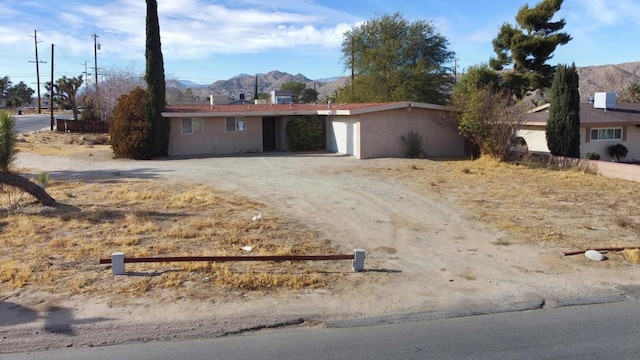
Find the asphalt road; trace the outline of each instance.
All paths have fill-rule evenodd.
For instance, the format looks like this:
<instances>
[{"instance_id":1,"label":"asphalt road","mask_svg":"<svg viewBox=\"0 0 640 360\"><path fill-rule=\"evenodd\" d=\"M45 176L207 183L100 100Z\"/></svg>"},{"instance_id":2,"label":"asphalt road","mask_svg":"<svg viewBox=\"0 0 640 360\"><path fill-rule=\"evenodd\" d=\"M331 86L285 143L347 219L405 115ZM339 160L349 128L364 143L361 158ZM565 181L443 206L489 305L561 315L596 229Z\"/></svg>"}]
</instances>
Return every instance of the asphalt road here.
<instances>
[{"instance_id":1,"label":"asphalt road","mask_svg":"<svg viewBox=\"0 0 640 360\"><path fill-rule=\"evenodd\" d=\"M640 331L640 301L627 301L606 304L577 306L454 318L427 321L354 328L320 328L273 330L247 335L179 342L153 342L89 348L57 350L48 352L0 355L0 358L27 359L208 359L449 359L638 359Z\"/></svg>"},{"instance_id":2,"label":"asphalt road","mask_svg":"<svg viewBox=\"0 0 640 360\"><path fill-rule=\"evenodd\" d=\"M51 122L51 118L50 114L45 114L43 111L43 114L31 115L15 115L16 121L16 125L15 130L19 133L25 133L40 130L44 128L50 129ZM72 115L67 115L55 114L55 118L72 118Z\"/></svg>"}]
</instances>

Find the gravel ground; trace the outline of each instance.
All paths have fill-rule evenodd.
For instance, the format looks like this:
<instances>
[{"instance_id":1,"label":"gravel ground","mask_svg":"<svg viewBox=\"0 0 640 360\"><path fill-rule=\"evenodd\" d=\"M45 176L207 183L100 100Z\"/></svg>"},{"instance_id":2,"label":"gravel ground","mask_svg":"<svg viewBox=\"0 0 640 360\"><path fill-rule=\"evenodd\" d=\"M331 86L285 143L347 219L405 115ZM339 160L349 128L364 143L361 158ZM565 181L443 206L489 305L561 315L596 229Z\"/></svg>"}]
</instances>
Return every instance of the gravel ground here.
<instances>
[{"instance_id":1,"label":"gravel ground","mask_svg":"<svg viewBox=\"0 0 640 360\"><path fill-rule=\"evenodd\" d=\"M622 265L598 267L581 258L563 258L556 249L514 244L499 246L502 235L474 220L457 207L413 191L407 185L361 169L365 167L384 167L404 160L394 159L361 160L329 154L286 154L145 161L115 160L104 154L50 157L20 152L17 161L19 167L31 169L35 173L46 171L55 179L124 177L141 178L159 177L210 185L264 203L271 210L295 219L318 231L345 251L361 248L366 250L366 272L347 275L352 278L351 287L244 297L219 303L181 299L169 303L144 300L124 307L115 307L89 298L49 299L39 293L0 301L0 311L17 320L12 323L0 323L0 353L36 350L68 346L94 346L129 341L165 340L217 336L265 327L290 325L325 326L359 319L353 324L373 323L430 317L414 314L448 315L529 309L579 302L622 300L624 292L620 287L635 282L635 268ZM39 296L49 305L45 311L22 305Z\"/></svg>"}]
</instances>

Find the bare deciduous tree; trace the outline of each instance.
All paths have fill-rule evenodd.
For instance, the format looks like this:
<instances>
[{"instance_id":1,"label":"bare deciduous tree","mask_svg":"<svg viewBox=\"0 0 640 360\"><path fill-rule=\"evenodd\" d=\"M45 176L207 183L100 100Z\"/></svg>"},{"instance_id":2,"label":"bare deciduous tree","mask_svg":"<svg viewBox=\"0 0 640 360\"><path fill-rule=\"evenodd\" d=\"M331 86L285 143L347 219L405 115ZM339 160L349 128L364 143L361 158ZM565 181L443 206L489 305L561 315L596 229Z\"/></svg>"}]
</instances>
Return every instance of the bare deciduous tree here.
<instances>
[{"instance_id":1,"label":"bare deciduous tree","mask_svg":"<svg viewBox=\"0 0 640 360\"><path fill-rule=\"evenodd\" d=\"M142 75L137 73L133 69L111 68L104 71L98 88L98 92L95 91L95 85L89 88L83 97L83 104L85 107L82 118L85 119L110 121L113 116L113 111L117 103L119 97L130 92L137 87L146 88Z\"/></svg>"}]
</instances>

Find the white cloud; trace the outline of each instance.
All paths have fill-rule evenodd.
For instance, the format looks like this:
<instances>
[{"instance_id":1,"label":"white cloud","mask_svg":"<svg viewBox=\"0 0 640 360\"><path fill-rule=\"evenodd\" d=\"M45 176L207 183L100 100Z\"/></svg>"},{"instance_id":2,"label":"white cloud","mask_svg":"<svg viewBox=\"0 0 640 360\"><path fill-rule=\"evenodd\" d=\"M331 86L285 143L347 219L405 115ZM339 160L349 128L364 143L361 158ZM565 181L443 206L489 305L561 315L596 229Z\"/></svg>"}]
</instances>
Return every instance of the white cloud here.
<instances>
[{"instance_id":1,"label":"white cloud","mask_svg":"<svg viewBox=\"0 0 640 360\"><path fill-rule=\"evenodd\" d=\"M626 22L632 22L640 25L640 5L637 1L621 0L614 1L596 0L583 0L576 2L573 6L580 8L587 14L587 18L576 16L572 17L577 21L581 20L585 22L585 27L587 21L591 25L619 25Z\"/></svg>"},{"instance_id":2,"label":"white cloud","mask_svg":"<svg viewBox=\"0 0 640 360\"><path fill-rule=\"evenodd\" d=\"M332 47L336 48L340 46L343 33L353 26L346 23L326 24L329 20L322 14L303 13L295 6L296 11L266 10L260 7L245 8L225 7L215 4L208 4L200 0L179 0L161 3L158 10L160 19L161 39L165 57L174 59L192 59L219 54L255 53L280 48L294 48L302 46ZM63 18L72 21L79 26L95 26L100 33L104 53L116 54L122 58L139 58L144 51L146 8L143 1L135 0L119 0L102 6L84 5L77 7L77 14L64 13Z\"/></svg>"},{"instance_id":3,"label":"white cloud","mask_svg":"<svg viewBox=\"0 0 640 360\"><path fill-rule=\"evenodd\" d=\"M255 53L280 48L292 48L300 46L339 47L342 42L342 34L353 26L346 23L327 24L328 20L323 12L305 13L300 8L320 8L310 3L295 4L295 11L268 10L260 6L246 8L226 7L197 0L162 1L158 8L162 44L164 56L176 59L194 59L219 54ZM63 13L60 17L63 21L72 23L74 29L94 27L99 34L104 54L112 54L125 59L139 58L144 52L146 7L144 2L137 0L121 0L100 5L80 5L76 7L77 14ZM324 12L335 13L332 9Z\"/></svg>"},{"instance_id":4,"label":"white cloud","mask_svg":"<svg viewBox=\"0 0 640 360\"><path fill-rule=\"evenodd\" d=\"M19 12L12 8L7 6L4 4L0 4L0 18L5 18L10 19L15 17L19 15Z\"/></svg>"},{"instance_id":5,"label":"white cloud","mask_svg":"<svg viewBox=\"0 0 640 360\"><path fill-rule=\"evenodd\" d=\"M25 33L20 30L18 30L11 26L0 26L0 32L3 36L0 36L0 44L18 44L23 43L26 38Z\"/></svg>"},{"instance_id":6,"label":"white cloud","mask_svg":"<svg viewBox=\"0 0 640 360\"><path fill-rule=\"evenodd\" d=\"M185 60L203 60L220 55L251 54L267 53L274 50L310 54L324 54L339 51L345 32L353 27L359 19L354 16L316 4L312 1L299 0L295 3L278 0L268 2L239 0L231 1L191 0L173 0L169 1L158 1L162 46L165 62ZM144 63L146 3L140 0L71 0L57 7L49 7L47 2L26 0L8 8L4 3L0 5L0 67L26 68L31 65L26 61L33 57L33 39L27 35L33 34L33 24L38 24L41 57L49 56L48 45L53 43L60 49L59 56L66 55L69 64L60 64L64 70L75 74L77 64L94 58L92 34L97 34L101 48L98 52L99 67L115 66L132 62ZM3 11L12 16L6 20L1 15Z\"/></svg>"}]
</instances>

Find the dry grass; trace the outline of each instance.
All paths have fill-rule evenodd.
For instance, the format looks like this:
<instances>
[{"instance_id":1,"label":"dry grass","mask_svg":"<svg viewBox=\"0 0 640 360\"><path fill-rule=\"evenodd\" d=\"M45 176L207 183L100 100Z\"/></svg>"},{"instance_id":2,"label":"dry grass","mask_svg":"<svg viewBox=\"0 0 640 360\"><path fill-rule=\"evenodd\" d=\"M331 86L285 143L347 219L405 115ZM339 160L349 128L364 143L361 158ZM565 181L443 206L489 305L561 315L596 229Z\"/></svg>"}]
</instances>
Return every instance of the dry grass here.
<instances>
[{"instance_id":1,"label":"dry grass","mask_svg":"<svg viewBox=\"0 0 640 360\"><path fill-rule=\"evenodd\" d=\"M545 245L574 250L585 248L617 246L638 246L640 231L640 215L637 211L637 206L640 202L640 184L593 175L589 169L576 168L560 170L529 164L508 164L484 158L476 161L465 160L459 161L400 160L392 167L367 167L365 171L372 176L381 176L405 183L421 192L437 196L454 203L473 217L505 233L503 240L498 245L507 245L512 242Z\"/></svg>"},{"instance_id":2,"label":"dry grass","mask_svg":"<svg viewBox=\"0 0 640 360\"><path fill-rule=\"evenodd\" d=\"M19 142L17 148L20 151L35 153L42 155L57 155L62 156L76 154L80 153L90 155L95 152L110 152L111 150L109 143L110 140L108 135L100 134L74 134L54 132L38 132L36 133L26 133L19 136L24 140Z\"/></svg>"},{"instance_id":3,"label":"dry grass","mask_svg":"<svg viewBox=\"0 0 640 360\"><path fill-rule=\"evenodd\" d=\"M142 296L157 296L171 289L171 296L208 297L226 290L266 291L273 289L327 286L338 279L345 267L344 263L246 263L212 264L208 263L130 264L126 268L138 276L112 278L109 268L98 264L98 259L109 256L114 251L123 251L128 256L240 255L242 246L253 246L252 254L317 254L338 252L328 240L320 239L317 234L276 215L254 222L250 218L261 210L268 215L264 205L205 187L157 180L114 183L52 182L46 188L60 202L71 205L67 208L49 209L25 202L31 200L28 196L20 198L23 208L0 212L0 296L31 286L54 293L104 296L108 294ZM362 168L366 175L384 181L397 181L424 193L455 204L463 211L506 234L495 246L524 243L567 250L575 250L599 247L637 246L640 233L640 214L635 210L640 199L639 184L592 175L590 169L554 169L496 162L489 159L474 161L395 160L368 163ZM110 153L110 148L90 136L44 133L28 135L26 143L20 143L20 151L76 156L99 152L103 156ZM624 260L637 263L640 251L623 251ZM5 188L14 201L21 194Z\"/></svg>"},{"instance_id":4,"label":"dry grass","mask_svg":"<svg viewBox=\"0 0 640 360\"><path fill-rule=\"evenodd\" d=\"M640 249L626 249L622 251L622 255L624 259L628 262L635 264L640 264Z\"/></svg>"},{"instance_id":5,"label":"dry grass","mask_svg":"<svg viewBox=\"0 0 640 360\"><path fill-rule=\"evenodd\" d=\"M198 290L202 297L227 289L261 290L280 288L294 289L325 286L334 281L345 268L345 263L245 263L218 265L209 263L129 264L126 269L136 276L113 278L107 265L98 265L98 258L108 258L113 251L124 251L127 256L149 256L305 254L338 253L328 241L318 238L318 234L281 218L265 215L261 221L251 221L252 216L265 209L264 205L204 186L194 186L155 179L151 181L134 181L114 183L51 182L47 189L54 198L68 206L57 208L44 208L26 197L18 209L1 211L0 216L0 289L8 294L30 285L46 292L98 296L129 294L139 296L164 289L173 289L173 296L184 296ZM250 254L242 250L242 245L254 247Z\"/></svg>"}]
</instances>

